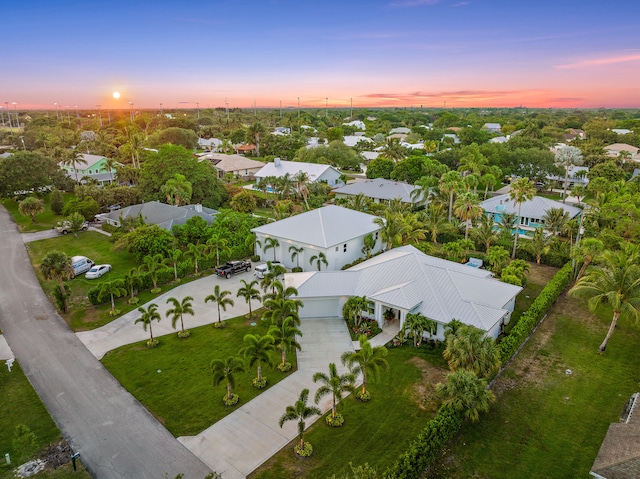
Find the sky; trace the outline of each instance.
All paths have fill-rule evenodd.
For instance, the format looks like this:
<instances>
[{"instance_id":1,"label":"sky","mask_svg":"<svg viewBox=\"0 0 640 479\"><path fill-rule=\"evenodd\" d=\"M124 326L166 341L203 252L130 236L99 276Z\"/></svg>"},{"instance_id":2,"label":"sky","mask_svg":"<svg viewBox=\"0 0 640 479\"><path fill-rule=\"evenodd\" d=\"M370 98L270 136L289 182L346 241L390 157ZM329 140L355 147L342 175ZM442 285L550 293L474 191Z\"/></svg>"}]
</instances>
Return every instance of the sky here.
<instances>
[{"instance_id":1,"label":"sky","mask_svg":"<svg viewBox=\"0 0 640 479\"><path fill-rule=\"evenodd\" d=\"M0 106L19 109L92 108L161 108L165 109L206 107L275 108L301 108L380 107L468 108L473 107L640 108L640 0L133 0L0 0Z\"/></svg>"}]
</instances>

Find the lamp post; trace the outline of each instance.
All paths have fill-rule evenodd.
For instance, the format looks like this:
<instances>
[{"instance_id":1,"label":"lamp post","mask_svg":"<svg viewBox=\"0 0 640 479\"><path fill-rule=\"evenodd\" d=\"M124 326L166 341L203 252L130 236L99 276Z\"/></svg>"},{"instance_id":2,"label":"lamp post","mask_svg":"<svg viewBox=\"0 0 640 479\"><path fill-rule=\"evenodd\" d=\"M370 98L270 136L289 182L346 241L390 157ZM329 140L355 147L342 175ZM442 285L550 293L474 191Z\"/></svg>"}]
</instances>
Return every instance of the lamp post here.
<instances>
[{"instance_id":1,"label":"lamp post","mask_svg":"<svg viewBox=\"0 0 640 479\"><path fill-rule=\"evenodd\" d=\"M6 126L5 125L4 116L3 111L4 113L4 107L0 106L0 118L2 122L2 127Z\"/></svg>"},{"instance_id":2,"label":"lamp post","mask_svg":"<svg viewBox=\"0 0 640 479\"><path fill-rule=\"evenodd\" d=\"M12 128L12 122L9 108L8 106L9 102L3 102L5 103L5 107L7 111L8 121L9 119L9 128Z\"/></svg>"},{"instance_id":3,"label":"lamp post","mask_svg":"<svg viewBox=\"0 0 640 479\"><path fill-rule=\"evenodd\" d=\"M130 112L130 121L132 124L133 120L133 112L132 110L133 102L129 101L128 104L129 104Z\"/></svg>"},{"instance_id":4,"label":"lamp post","mask_svg":"<svg viewBox=\"0 0 640 479\"><path fill-rule=\"evenodd\" d=\"M199 103L200 102L196 102L197 110L197 118L200 119Z\"/></svg>"},{"instance_id":5,"label":"lamp post","mask_svg":"<svg viewBox=\"0 0 640 479\"><path fill-rule=\"evenodd\" d=\"M160 114L162 117L163 113L163 103L158 104L160 105Z\"/></svg>"},{"instance_id":6,"label":"lamp post","mask_svg":"<svg viewBox=\"0 0 640 479\"><path fill-rule=\"evenodd\" d=\"M102 129L103 123L102 125L102 121L100 109L101 105L96 105L97 109L98 109L99 121L100 126Z\"/></svg>"},{"instance_id":7,"label":"lamp post","mask_svg":"<svg viewBox=\"0 0 640 479\"><path fill-rule=\"evenodd\" d=\"M280 118L282 118L282 101L280 98L279 102L280 110Z\"/></svg>"},{"instance_id":8,"label":"lamp post","mask_svg":"<svg viewBox=\"0 0 640 479\"><path fill-rule=\"evenodd\" d=\"M17 111L17 102L12 102L12 103L14 107L14 111L16 119L16 126L18 129L19 131L20 127L19 118Z\"/></svg>"}]
</instances>

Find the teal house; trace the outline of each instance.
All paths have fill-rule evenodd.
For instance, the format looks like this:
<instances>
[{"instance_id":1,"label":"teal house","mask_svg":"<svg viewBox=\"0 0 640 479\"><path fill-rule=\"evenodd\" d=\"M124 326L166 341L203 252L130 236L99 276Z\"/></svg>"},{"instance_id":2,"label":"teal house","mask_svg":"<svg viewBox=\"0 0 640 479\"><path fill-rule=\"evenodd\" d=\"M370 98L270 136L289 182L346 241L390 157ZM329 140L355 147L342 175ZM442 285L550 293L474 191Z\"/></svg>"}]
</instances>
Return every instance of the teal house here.
<instances>
[{"instance_id":1,"label":"teal house","mask_svg":"<svg viewBox=\"0 0 640 479\"><path fill-rule=\"evenodd\" d=\"M116 177L116 172L115 168L108 169L106 165L107 159L106 157L98 155L86 154L82 154L83 162L78 162L74 165L60 165L62 169L66 171L68 176L77 181L83 182L83 178L86 177L94 179L101 185L110 184ZM119 162L117 166L122 166Z\"/></svg>"}]
</instances>

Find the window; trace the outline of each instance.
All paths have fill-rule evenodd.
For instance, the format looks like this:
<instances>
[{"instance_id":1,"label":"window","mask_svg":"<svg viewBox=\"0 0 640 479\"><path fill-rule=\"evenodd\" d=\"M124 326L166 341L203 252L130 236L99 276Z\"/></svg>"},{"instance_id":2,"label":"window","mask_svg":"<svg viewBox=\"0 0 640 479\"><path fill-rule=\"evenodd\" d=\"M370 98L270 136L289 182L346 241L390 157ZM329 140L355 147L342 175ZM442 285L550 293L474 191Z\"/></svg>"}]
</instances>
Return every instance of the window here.
<instances>
[{"instance_id":1,"label":"window","mask_svg":"<svg viewBox=\"0 0 640 479\"><path fill-rule=\"evenodd\" d=\"M343 246L343 252L345 252L346 254L347 250L347 245L346 242Z\"/></svg>"},{"instance_id":2,"label":"window","mask_svg":"<svg viewBox=\"0 0 640 479\"><path fill-rule=\"evenodd\" d=\"M376 232L375 235L375 241L377 241L379 237L379 232Z\"/></svg>"},{"instance_id":3,"label":"window","mask_svg":"<svg viewBox=\"0 0 640 479\"><path fill-rule=\"evenodd\" d=\"M336 252L339 251L339 246L336 246L335 249Z\"/></svg>"}]
</instances>

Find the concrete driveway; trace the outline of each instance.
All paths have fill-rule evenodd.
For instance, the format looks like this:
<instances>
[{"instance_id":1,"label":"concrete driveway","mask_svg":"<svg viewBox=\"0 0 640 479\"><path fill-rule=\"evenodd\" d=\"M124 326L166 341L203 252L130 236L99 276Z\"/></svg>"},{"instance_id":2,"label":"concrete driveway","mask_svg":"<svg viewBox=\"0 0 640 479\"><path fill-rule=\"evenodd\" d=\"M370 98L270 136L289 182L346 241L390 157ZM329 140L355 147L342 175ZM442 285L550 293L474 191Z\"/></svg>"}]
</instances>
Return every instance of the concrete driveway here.
<instances>
[{"instance_id":1,"label":"concrete driveway","mask_svg":"<svg viewBox=\"0 0 640 479\"><path fill-rule=\"evenodd\" d=\"M231 298L234 302L234 306L228 306L226 311L221 310L221 319L224 320L249 313L249 308L244 299L236 296L242 280L249 282L255 279L251 271L233 275L229 280L213 275L196 280L177 287L159 296L152 301L141 306L147 308L150 303L156 303L162 318L160 322L152 324L154 337L169 334L176 334L176 330L171 327L171 319L165 317L165 312L172 307L166 304L168 298L174 297L180 300L188 295L194 297L193 306L195 316L184 316L185 329L189 329L218 321L217 305L211 302L205 303L204 298L213 293L215 285L220 285L220 290L228 290L232 292ZM149 333L144 331L141 324L134 324L140 313L135 309L108 324L95 330L77 333L78 337L93 354L98 359L102 358L106 352L127 344L145 340L149 338ZM252 301L252 309L261 307L260 301Z\"/></svg>"}]
</instances>

